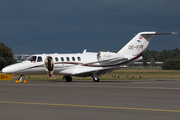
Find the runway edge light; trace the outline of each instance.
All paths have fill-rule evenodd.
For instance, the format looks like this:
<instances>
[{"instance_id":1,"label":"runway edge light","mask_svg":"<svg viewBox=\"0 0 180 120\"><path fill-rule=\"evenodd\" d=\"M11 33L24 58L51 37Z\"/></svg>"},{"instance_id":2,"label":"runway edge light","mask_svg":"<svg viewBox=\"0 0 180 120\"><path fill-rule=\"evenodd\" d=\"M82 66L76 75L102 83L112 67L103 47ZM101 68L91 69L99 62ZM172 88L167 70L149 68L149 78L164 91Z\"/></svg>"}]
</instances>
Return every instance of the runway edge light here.
<instances>
[{"instance_id":1,"label":"runway edge light","mask_svg":"<svg viewBox=\"0 0 180 120\"><path fill-rule=\"evenodd\" d=\"M0 80L12 80L12 75L10 74L0 74Z\"/></svg>"}]
</instances>

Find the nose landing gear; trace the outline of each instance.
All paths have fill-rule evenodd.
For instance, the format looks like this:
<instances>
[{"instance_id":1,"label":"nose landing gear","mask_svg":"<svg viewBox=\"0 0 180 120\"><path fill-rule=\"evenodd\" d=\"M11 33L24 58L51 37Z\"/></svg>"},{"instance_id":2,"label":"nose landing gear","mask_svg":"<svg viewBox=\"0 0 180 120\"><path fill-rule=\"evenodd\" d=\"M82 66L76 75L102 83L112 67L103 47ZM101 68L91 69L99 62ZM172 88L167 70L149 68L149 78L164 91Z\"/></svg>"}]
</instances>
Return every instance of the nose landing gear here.
<instances>
[{"instance_id":1,"label":"nose landing gear","mask_svg":"<svg viewBox=\"0 0 180 120\"><path fill-rule=\"evenodd\" d=\"M18 78L19 79L14 82L17 83L27 83L27 81L23 79L26 77L24 75L20 75L20 77Z\"/></svg>"}]
</instances>

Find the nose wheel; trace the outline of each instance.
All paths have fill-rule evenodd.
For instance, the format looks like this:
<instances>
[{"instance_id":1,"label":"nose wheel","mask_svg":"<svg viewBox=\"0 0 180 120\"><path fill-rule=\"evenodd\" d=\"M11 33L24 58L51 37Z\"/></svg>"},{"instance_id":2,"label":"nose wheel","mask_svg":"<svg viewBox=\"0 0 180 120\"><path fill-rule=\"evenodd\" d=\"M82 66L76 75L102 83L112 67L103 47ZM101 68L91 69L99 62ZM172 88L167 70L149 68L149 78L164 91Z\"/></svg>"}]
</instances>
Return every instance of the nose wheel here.
<instances>
[{"instance_id":1,"label":"nose wheel","mask_svg":"<svg viewBox=\"0 0 180 120\"><path fill-rule=\"evenodd\" d=\"M20 75L20 76L17 81L14 82L19 83L21 83L28 82L24 80L25 76L24 75Z\"/></svg>"}]
</instances>

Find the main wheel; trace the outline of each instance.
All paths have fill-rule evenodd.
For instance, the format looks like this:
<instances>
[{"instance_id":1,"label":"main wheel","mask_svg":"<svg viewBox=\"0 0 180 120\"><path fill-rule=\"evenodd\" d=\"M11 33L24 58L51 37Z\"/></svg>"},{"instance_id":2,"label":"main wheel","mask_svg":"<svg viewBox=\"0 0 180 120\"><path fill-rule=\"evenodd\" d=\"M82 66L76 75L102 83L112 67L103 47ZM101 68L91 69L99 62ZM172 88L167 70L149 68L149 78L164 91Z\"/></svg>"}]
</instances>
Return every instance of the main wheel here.
<instances>
[{"instance_id":1,"label":"main wheel","mask_svg":"<svg viewBox=\"0 0 180 120\"><path fill-rule=\"evenodd\" d=\"M93 76L93 82L99 82L99 78L94 78Z\"/></svg>"},{"instance_id":2,"label":"main wheel","mask_svg":"<svg viewBox=\"0 0 180 120\"><path fill-rule=\"evenodd\" d=\"M72 81L72 77L71 76L67 76L65 77L66 81L67 82L71 82Z\"/></svg>"}]
</instances>

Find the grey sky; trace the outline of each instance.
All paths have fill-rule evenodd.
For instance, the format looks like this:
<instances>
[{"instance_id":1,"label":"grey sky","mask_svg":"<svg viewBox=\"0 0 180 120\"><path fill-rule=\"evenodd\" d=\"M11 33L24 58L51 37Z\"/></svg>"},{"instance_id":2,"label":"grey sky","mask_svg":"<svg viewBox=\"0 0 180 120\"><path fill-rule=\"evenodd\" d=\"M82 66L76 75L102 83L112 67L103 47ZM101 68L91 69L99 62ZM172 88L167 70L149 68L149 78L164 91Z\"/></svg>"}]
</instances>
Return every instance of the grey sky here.
<instances>
[{"instance_id":1,"label":"grey sky","mask_svg":"<svg viewBox=\"0 0 180 120\"><path fill-rule=\"evenodd\" d=\"M35 0L10 0L6 1L0 0L0 41L11 48L15 54L52 53L57 53L82 52L85 48L88 51L97 51L104 49L111 51L121 49L133 36L139 32L146 31L169 32L176 32L180 34L180 13L179 0L104 0ZM165 49L171 49L180 48L180 38L178 34L173 36L155 36L148 47L151 50L161 51Z\"/></svg>"}]
</instances>

